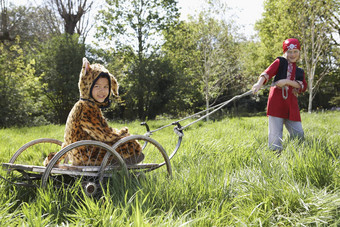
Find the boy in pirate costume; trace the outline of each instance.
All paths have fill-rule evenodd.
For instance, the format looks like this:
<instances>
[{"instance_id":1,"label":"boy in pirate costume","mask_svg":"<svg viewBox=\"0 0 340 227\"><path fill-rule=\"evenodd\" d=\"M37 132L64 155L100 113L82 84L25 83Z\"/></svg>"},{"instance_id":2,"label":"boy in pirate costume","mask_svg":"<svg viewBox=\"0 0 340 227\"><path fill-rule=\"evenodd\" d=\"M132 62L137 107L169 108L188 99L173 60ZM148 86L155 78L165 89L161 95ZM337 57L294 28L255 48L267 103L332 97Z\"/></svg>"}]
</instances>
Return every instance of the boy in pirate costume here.
<instances>
[{"instance_id":1,"label":"boy in pirate costume","mask_svg":"<svg viewBox=\"0 0 340 227\"><path fill-rule=\"evenodd\" d=\"M260 76L257 82L253 85L252 89L254 94L258 92L264 84L268 82L273 76L274 78L269 94L267 105L268 127L268 144L270 149L275 150L282 150L282 144L283 124L286 127L291 137L297 137L301 139L304 137L304 132L302 128L301 120L297 97L298 94L304 92L307 88L307 84L305 78L304 71L296 66L296 62L300 59L300 44L298 40L293 38L283 41L283 57L278 57Z\"/></svg>"}]
</instances>

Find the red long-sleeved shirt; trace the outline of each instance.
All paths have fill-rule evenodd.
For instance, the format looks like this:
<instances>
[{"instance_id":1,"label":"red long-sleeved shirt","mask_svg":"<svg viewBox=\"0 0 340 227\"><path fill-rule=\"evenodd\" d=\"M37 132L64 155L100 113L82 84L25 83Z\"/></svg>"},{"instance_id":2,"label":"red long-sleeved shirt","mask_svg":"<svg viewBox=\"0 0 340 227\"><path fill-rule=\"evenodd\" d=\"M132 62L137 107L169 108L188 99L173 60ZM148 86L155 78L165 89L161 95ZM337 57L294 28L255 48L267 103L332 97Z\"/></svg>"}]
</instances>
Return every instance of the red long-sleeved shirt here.
<instances>
[{"instance_id":1,"label":"red long-sleeved shirt","mask_svg":"<svg viewBox=\"0 0 340 227\"><path fill-rule=\"evenodd\" d=\"M297 97L293 94L293 87L289 86L287 99L284 99L282 92L282 88L275 86L271 86L267 104L267 115L278 117L295 121L301 121L300 113L298 103ZM264 72L269 76L264 83L265 83L278 73L280 63L280 59L276 59ZM298 89L298 93L304 92L307 88L307 84L305 79L305 75L303 75L303 80L301 81L295 80L296 67L296 63L291 63L293 67L289 79L298 82L302 88ZM287 73L288 78L289 73Z\"/></svg>"}]
</instances>

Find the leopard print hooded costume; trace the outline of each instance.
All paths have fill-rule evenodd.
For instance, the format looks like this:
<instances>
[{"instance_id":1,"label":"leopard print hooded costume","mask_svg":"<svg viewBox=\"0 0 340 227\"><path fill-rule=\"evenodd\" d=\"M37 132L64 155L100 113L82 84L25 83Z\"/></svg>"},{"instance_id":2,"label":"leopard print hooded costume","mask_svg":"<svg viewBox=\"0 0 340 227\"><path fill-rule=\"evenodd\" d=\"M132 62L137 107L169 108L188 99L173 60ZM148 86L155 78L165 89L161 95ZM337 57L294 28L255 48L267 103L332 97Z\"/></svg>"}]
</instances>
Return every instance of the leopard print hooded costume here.
<instances>
[{"instance_id":1,"label":"leopard print hooded costume","mask_svg":"<svg viewBox=\"0 0 340 227\"><path fill-rule=\"evenodd\" d=\"M103 66L99 64L90 64L86 58L83 58L83 64L78 84L80 93L80 99L74 106L70 112L67 120L62 147L63 148L72 143L82 140L94 140L103 142L111 146L120 139L130 135L126 127L119 130L111 128L103 116L101 108L110 106L110 102L109 98L112 94L118 97L118 90L119 86L114 76ZM72 162L72 165L100 165L104 157L106 152L99 148L95 148L89 155L88 149L80 147L72 150L72 152L68 155L68 159ZM103 103L97 102L92 96L92 89L95 83L101 77L106 77L109 81L110 92ZM136 155L140 155L142 150L140 144L136 141L123 145L116 151L125 159ZM45 167L49 162L54 154L51 153L44 161Z\"/></svg>"}]
</instances>

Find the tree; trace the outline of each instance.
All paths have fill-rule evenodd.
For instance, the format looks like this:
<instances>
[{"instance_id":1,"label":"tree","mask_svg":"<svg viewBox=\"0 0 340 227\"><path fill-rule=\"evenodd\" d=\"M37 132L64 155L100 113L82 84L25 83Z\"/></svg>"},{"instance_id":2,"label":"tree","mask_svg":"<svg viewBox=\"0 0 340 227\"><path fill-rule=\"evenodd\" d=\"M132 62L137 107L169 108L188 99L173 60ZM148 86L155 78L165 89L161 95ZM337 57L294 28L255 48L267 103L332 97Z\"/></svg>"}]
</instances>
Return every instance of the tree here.
<instances>
[{"instance_id":1,"label":"tree","mask_svg":"<svg viewBox=\"0 0 340 227\"><path fill-rule=\"evenodd\" d=\"M34 121L34 117L38 114L41 102L39 90L40 82L34 75L35 71L35 61L32 59L27 61L24 57L23 51L19 45L19 38L12 42L6 41L0 44L0 97L1 95L0 104L0 127L9 127L15 125L19 126L22 125L31 125Z\"/></svg>"},{"instance_id":2,"label":"tree","mask_svg":"<svg viewBox=\"0 0 340 227\"><path fill-rule=\"evenodd\" d=\"M61 123L65 122L69 112L73 105L79 97L77 85L79 72L81 68L82 59L85 55L85 45L79 42L79 35L61 35L60 20L55 19L54 11L46 7L32 7L20 6L7 9L7 16L8 20L7 27L10 33L21 38L16 43L20 48L20 52L24 62L36 62L35 66L34 77L31 81L38 81L42 84L24 95L31 98L25 102L29 103L35 101L37 107L27 111L27 113L31 113L35 111L31 116L38 114L38 109L43 106L45 111L40 113L42 119L46 118L52 122ZM22 68L18 62L13 60L9 65L14 64ZM15 66L12 66L11 71L16 72ZM70 2L64 6L74 6ZM40 93L39 98L34 95L38 92ZM7 56L1 52L1 58ZM9 79L4 80L8 84ZM4 78L11 78L4 75ZM82 7L86 3L82 3ZM12 46L8 42L7 45ZM11 54L16 54L12 51ZM11 50L12 47L7 49Z\"/></svg>"},{"instance_id":3,"label":"tree","mask_svg":"<svg viewBox=\"0 0 340 227\"><path fill-rule=\"evenodd\" d=\"M181 23L169 29L168 31L164 32L165 42L161 49L164 54L164 57L168 60L175 73L173 75L175 82L174 86L176 89L176 94L171 99L169 104L168 113L177 116L185 115L196 110L197 106L202 105L202 99L203 97L199 78L198 78L196 70L200 67L199 60L200 52L197 47L197 34L195 24L183 21Z\"/></svg>"},{"instance_id":4,"label":"tree","mask_svg":"<svg viewBox=\"0 0 340 227\"><path fill-rule=\"evenodd\" d=\"M192 97L184 100L190 100L191 104L198 100L197 106L203 100L207 109L218 101L224 99L232 89L228 89L228 85L232 83L234 88L239 87L237 86L240 81L240 66L239 59L237 55L239 51L239 47L235 39L237 33L233 31L231 24L223 20L217 18L218 13L224 12L220 7L218 11L213 11L213 7L200 13L196 19L192 18L188 23L184 22L169 32L166 36L166 42L163 48L168 55L169 59L173 59L174 65L180 63L180 67L175 69L182 73L182 79L178 78L181 82L177 84L183 89L183 84L193 91L186 93Z\"/></svg>"},{"instance_id":5,"label":"tree","mask_svg":"<svg viewBox=\"0 0 340 227\"><path fill-rule=\"evenodd\" d=\"M331 0L322 1L314 0L305 1L298 2L300 13L296 20L300 26L300 32L298 33L302 42L304 53L304 60L308 77L309 102L308 103L308 112L311 113L312 109L312 102L319 86L324 77L330 73L332 68L332 57L330 56L332 44L328 34L332 34L332 27L329 22L333 14L335 1ZM316 81L316 76L317 68L322 65L321 69L318 74L318 78ZM339 6L336 10L339 12Z\"/></svg>"},{"instance_id":6,"label":"tree","mask_svg":"<svg viewBox=\"0 0 340 227\"><path fill-rule=\"evenodd\" d=\"M8 10L8 29L12 37L20 36L20 44L26 53L30 51L36 52L40 45L50 39L52 36L61 34L61 31L59 30L61 21L56 19L56 18L50 10L44 7L11 6ZM29 46L26 48L23 46L25 45Z\"/></svg>"},{"instance_id":7,"label":"tree","mask_svg":"<svg viewBox=\"0 0 340 227\"><path fill-rule=\"evenodd\" d=\"M228 85L232 84L236 85L239 66L238 59L236 55L237 51L237 45L231 33L231 26L222 21L218 21L210 17L209 10L206 15L204 11L199 17L197 27L199 30L198 46L201 54L201 69L199 73L203 90L206 109L210 108L211 105L214 105L217 100L227 89Z\"/></svg>"},{"instance_id":8,"label":"tree","mask_svg":"<svg viewBox=\"0 0 340 227\"><path fill-rule=\"evenodd\" d=\"M14 37L10 35L8 21L7 3L5 0L0 0L0 36L0 41L4 42L2 41L6 40L13 41L14 39Z\"/></svg>"},{"instance_id":9,"label":"tree","mask_svg":"<svg viewBox=\"0 0 340 227\"><path fill-rule=\"evenodd\" d=\"M85 0L51 0L49 1L51 8L56 8L55 10L57 11L64 22L64 32L68 34L72 35L76 32L82 37L84 42L86 38L88 31L89 18L86 16L91 9L94 2Z\"/></svg>"},{"instance_id":10,"label":"tree","mask_svg":"<svg viewBox=\"0 0 340 227\"><path fill-rule=\"evenodd\" d=\"M156 94L150 91L150 85L160 78L159 74L154 75L157 77L149 77L147 68L152 65L152 60L154 60L161 41L161 31L166 30L176 22L179 16L176 1L172 0L137 0L125 1L121 0L111 1L107 0L108 8L99 12L98 19L101 23L98 27L98 31L97 36L105 40L109 45L113 44L113 48L122 52L124 51L129 58L129 65L127 69L128 80L126 85L128 93L132 101L130 103L140 119L145 119L149 113L148 96Z\"/></svg>"},{"instance_id":11,"label":"tree","mask_svg":"<svg viewBox=\"0 0 340 227\"><path fill-rule=\"evenodd\" d=\"M340 45L340 40L335 37L340 37L340 2L338 1L334 1L333 3L333 7L335 7L331 10L327 12L330 14L326 16L331 20L328 21L333 29L334 29L334 33L328 34L330 35L333 42L338 46Z\"/></svg>"},{"instance_id":12,"label":"tree","mask_svg":"<svg viewBox=\"0 0 340 227\"><path fill-rule=\"evenodd\" d=\"M74 34L75 35L64 34L54 37L44 45L44 49L40 54L40 60L37 64L37 74L40 75L41 79L44 84L43 91L48 100L45 100L47 113L50 117L50 121L61 124L65 123L69 112L73 106L75 102L79 99L78 82L82 63L82 59L85 55L85 45L78 42L79 36L80 35Z\"/></svg>"}]
</instances>

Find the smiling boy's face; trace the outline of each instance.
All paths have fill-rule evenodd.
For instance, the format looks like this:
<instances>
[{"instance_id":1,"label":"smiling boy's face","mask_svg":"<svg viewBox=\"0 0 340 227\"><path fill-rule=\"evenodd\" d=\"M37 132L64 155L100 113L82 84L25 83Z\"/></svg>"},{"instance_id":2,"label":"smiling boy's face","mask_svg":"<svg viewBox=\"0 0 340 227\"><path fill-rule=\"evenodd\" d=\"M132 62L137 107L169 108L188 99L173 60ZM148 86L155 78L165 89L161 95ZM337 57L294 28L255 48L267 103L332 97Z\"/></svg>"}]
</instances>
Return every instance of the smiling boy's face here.
<instances>
[{"instance_id":1,"label":"smiling boy's face","mask_svg":"<svg viewBox=\"0 0 340 227\"><path fill-rule=\"evenodd\" d=\"M298 61L298 60L300 56L300 51L297 49L290 49L288 50L287 50L285 54L286 54L286 59L290 62L294 63L294 62Z\"/></svg>"},{"instance_id":2,"label":"smiling boy's face","mask_svg":"<svg viewBox=\"0 0 340 227\"><path fill-rule=\"evenodd\" d=\"M102 77L98 79L93 87L92 92L92 96L96 101L101 103L105 101L106 98L109 94L109 82L107 78Z\"/></svg>"}]
</instances>

